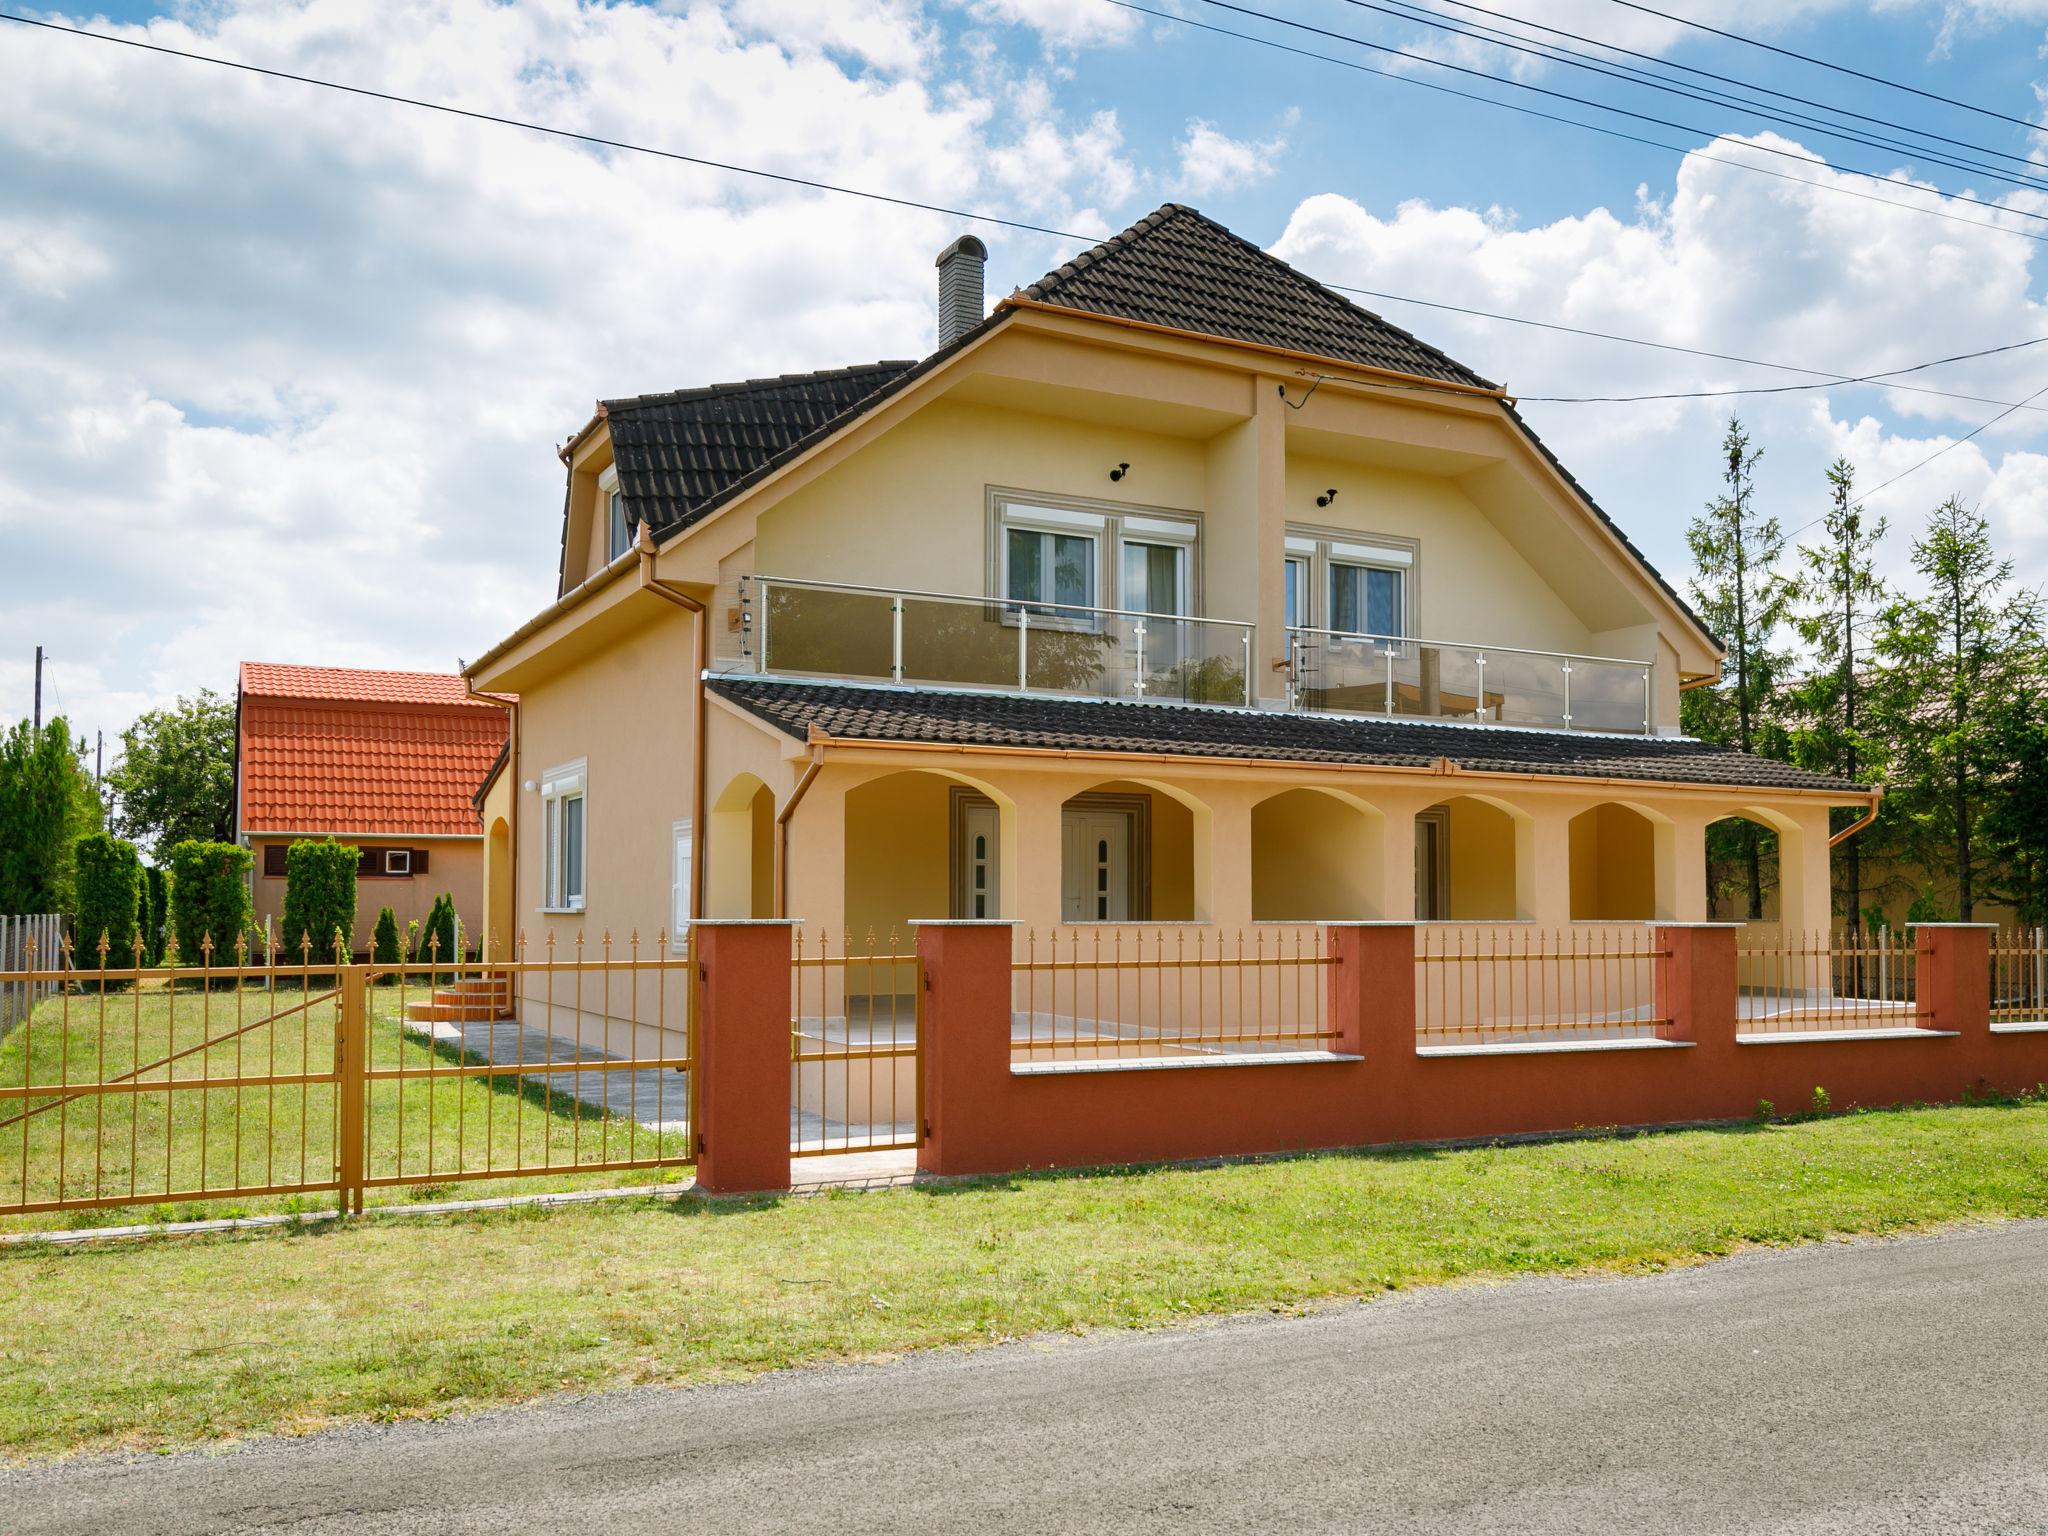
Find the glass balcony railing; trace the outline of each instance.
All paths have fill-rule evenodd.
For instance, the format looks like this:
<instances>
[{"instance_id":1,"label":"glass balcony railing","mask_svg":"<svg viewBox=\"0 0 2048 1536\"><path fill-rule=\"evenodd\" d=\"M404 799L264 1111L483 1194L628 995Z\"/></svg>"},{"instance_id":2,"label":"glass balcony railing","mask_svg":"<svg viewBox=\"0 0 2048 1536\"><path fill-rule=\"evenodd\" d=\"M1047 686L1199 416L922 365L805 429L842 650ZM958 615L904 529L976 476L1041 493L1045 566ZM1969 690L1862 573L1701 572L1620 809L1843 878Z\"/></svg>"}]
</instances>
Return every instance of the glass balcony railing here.
<instances>
[{"instance_id":1,"label":"glass balcony railing","mask_svg":"<svg viewBox=\"0 0 2048 1536\"><path fill-rule=\"evenodd\" d=\"M754 672L1095 697L1215 704L1249 705L1253 625L1237 622L1066 605L904 591L755 575L740 581L738 654L728 645L726 659Z\"/></svg>"},{"instance_id":2,"label":"glass balcony railing","mask_svg":"<svg viewBox=\"0 0 2048 1536\"><path fill-rule=\"evenodd\" d=\"M1288 631L1294 707L1302 710L1647 735L1651 730L1652 668L1650 663L1506 647L1454 644L1414 638L1295 628Z\"/></svg>"}]
</instances>

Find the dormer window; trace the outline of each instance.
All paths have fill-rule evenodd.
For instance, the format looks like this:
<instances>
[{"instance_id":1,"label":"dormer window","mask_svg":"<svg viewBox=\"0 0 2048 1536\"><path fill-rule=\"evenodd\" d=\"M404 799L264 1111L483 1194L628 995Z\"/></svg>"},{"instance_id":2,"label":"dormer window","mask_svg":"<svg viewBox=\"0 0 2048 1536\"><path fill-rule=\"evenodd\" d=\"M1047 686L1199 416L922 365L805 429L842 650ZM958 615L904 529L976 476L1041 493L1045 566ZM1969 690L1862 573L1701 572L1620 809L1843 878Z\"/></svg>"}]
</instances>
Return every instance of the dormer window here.
<instances>
[{"instance_id":1,"label":"dormer window","mask_svg":"<svg viewBox=\"0 0 2048 1536\"><path fill-rule=\"evenodd\" d=\"M632 546L632 533L624 497L615 468L607 468L599 477L599 497L607 529L607 562L618 559Z\"/></svg>"}]
</instances>

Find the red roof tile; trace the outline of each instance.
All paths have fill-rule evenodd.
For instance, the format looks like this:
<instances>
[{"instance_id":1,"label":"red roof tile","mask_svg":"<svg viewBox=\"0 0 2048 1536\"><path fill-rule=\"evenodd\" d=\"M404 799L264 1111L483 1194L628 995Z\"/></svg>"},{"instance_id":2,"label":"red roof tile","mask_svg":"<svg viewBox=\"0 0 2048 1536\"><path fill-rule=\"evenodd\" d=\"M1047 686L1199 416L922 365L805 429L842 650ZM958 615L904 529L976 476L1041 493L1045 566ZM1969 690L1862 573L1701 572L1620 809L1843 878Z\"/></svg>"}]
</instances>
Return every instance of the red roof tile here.
<instances>
[{"instance_id":1,"label":"red roof tile","mask_svg":"<svg viewBox=\"0 0 2048 1536\"><path fill-rule=\"evenodd\" d=\"M468 697L460 676L243 663L238 752L242 828L249 832L421 835L481 835L480 818L471 797L505 743L509 719L503 708Z\"/></svg>"}]
</instances>

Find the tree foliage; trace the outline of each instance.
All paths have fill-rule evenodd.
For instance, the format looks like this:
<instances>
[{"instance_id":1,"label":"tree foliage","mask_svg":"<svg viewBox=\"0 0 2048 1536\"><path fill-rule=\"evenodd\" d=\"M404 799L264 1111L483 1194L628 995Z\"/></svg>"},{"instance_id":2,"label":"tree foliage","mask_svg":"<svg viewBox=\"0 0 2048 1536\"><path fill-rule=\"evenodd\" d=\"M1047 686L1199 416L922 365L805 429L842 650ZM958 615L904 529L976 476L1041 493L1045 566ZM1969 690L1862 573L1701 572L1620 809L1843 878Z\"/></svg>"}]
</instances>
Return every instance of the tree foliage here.
<instances>
[{"instance_id":1,"label":"tree foliage","mask_svg":"<svg viewBox=\"0 0 2048 1536\"><path fill-rule=\"evenodd\" d=\"M396 965L403 961L401 938L394 909L388 905L381 907L374 925L370 957L374 963Z\"/></svg>"},{"instance_id":2,"label":"tree foliage","mask_svg":"<svg viewBox=\"0 0 2048 1536\"><path fill-rule=\"evenodd\" d=\"M458 924L452 893L444 892L435 897L427 917L420 927L417 937L416 962L438 967L451 967L461 959L458 948Z\"/></svg>"},{"instance_id":3,"label":"tree foliage","mask_svg":"<svg viewBox=\"0 0 2048 1536\"><path fill-rule=\"evenodd\" d=\"M251 912L249 881L253 860L249 850L230 843L187 839L170 848L171 932L175 939L179 964L200 965L210 951L214 964L233 964L239 942L250 932Z\"/></svg>"},{"instance_id":4,"label":"tree foliage","mask_svg":"<svg viewBox=\"0 0 2048 1536\"><path fill-rule=\"evenodd\" d=\"M232 700L203 688L195 698L179 698L173 706L144 713L123 733L121 755L106 777L119 799L119 829L162 860L172 845L188 840L226 842L234 837L235 706Z\"/></svg>"},{"instance_id":5,"label":"tree foliage","mask_svg":"<svg viewBox=\"0 0 2048 1536\"><path fill-rule=\"evenodd\" d=\"M100 806L64 720L58 717L37 731L26 721L18 721L0 740L0 914L69 912L75 900L75 847L80 837L99 828Z\"/></svg>"}]
</instances>

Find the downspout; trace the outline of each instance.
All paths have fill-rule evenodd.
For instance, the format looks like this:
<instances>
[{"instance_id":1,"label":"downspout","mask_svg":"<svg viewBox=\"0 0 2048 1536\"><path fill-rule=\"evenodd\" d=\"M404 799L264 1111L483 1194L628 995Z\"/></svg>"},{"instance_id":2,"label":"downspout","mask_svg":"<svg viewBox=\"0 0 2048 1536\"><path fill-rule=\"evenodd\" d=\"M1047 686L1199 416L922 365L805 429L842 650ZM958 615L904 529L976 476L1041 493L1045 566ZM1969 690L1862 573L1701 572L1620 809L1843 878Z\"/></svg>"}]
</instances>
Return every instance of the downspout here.
<instances>
[{"instance_id":1,"label":"downspout","mask_svg":"<svg viewBox=\"0 0 2048 1536\"><path fill-rule=\"evenodd\" d=\"M789 822L822 766L823 756L823 743L813 743L812 759L800 777L788 801L777 817L777 845L774 875L774 907L776 917L786 919L788 915L787 875L789 855Z\"/></svg>"},{"instance_id":2,"label":"downspout","mask_svg":"<svg viewBox=\"0 0 2048 1536\"><path fill-rule=\"evenodd\" d=\"M706 832L703 816L705 792L705 732L707 712L703 673L708 663L708 610L704 604L665 583L655 576L656 547L648 524L644 519L639 525L636 542L641 587L695 615L695 658L690 670L694 720L690 902L689 916L693 920L702 914Z\"/></svg>"},{"instance_id":3,"label":"downspout","mask_svg":"<svg viewBox=\"0 0 2048 1536\"><path fill-rule=\"evenodd\" d=\"M1831 850L1866 829L1877 819L1885 791L1881 786L1872 793L1867 812L1853 824L1830 836L1828 846Z\"/></svg>"}]
</instances>

